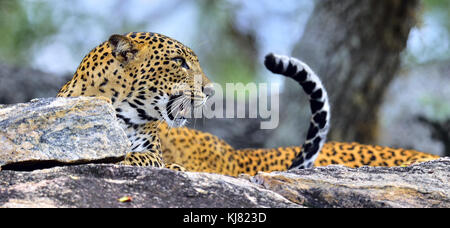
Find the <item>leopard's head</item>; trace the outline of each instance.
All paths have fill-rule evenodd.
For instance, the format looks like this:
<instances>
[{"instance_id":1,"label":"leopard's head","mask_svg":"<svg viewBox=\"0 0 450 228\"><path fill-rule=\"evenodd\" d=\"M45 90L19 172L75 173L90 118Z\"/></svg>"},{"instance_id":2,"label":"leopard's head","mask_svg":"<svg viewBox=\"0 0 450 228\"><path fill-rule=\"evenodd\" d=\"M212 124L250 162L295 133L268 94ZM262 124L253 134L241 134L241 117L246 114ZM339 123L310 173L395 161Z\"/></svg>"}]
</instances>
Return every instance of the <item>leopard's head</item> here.
<instances>
[{"instance_id":1,"label":"leopard's head","mask_svg":"<svg viewBox=\"0 0 450 228\"><path fill-rule=\"evenodd\" d=\"M59 96L101 96L110 98L116 109L117 116L131 124L140 124L157 120L166 121L169 125L175 127L184 125L193 108L202 106L214 92L212 84L203 72L197 56L192 50L181 43L166 36L154 33L131 33L124 35L112 35L108 41L97 47L87 55L79 67L73 79L60 90Z\"/></svg>"}]
</instances>

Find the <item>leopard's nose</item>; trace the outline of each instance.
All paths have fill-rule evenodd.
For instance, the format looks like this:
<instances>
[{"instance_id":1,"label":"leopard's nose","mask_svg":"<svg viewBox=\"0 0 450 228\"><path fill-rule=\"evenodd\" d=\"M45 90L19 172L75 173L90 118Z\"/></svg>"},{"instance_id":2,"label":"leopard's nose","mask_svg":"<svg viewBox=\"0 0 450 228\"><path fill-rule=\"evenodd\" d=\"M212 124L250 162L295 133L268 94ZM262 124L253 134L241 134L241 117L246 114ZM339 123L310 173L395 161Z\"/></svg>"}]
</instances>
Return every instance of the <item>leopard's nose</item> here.
<instances>
[{"instance_id":1,"label":"leopard's nose","mask_svg":"<svg viewBox=\"0 0 450 228\"><path fill-rule=\"evenodd\" d=\"M214 95L215 93L214 87L212 83L210 83L206 85L203 88L203 93L208 97L210 97Z\"/></svg>"}]
</instances>

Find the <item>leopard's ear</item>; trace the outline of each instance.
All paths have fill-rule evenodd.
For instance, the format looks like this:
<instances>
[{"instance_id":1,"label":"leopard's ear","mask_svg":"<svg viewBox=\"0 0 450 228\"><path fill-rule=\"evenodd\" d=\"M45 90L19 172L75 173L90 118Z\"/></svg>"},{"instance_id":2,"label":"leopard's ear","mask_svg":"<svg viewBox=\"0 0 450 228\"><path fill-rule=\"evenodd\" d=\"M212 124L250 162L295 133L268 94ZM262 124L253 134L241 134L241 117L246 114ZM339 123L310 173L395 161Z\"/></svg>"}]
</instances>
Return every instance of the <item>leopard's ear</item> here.
<instances>
[{"instance_id":1,"label":"leopard's ear","mask_svg":"<svg viewBox=\"0 0 450 228\"><path fill-rule=\"evenodd\" d=\"M111 47L112 51L112 55L119 61L123 63L127 63L128 62L134 58L138 52L137 45L134 41L127 37L122 35L119 35L115 34L110 37L108 41Z\"/></svg>"}]
</instances>

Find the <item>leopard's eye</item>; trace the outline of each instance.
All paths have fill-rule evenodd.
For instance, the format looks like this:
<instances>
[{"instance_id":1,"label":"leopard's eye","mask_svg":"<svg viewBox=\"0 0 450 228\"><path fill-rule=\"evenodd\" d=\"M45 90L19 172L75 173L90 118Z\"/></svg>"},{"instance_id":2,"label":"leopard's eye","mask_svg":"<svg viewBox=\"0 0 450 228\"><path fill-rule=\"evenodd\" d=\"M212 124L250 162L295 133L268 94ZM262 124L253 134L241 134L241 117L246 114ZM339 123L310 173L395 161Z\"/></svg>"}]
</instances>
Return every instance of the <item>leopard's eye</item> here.
<instances>
[{"instance_id":1,"label":"leopard's eye","mask_svg":"<svg viewBox=\"0 0 450 228\"><path fill-rule=\"evenodd\" d=\"M172 60L176 62L182 67L186 69L190 69L190 68L186 62L186 60L182 57L176 57L172 59Z\"/></svg>"}]
</instances>

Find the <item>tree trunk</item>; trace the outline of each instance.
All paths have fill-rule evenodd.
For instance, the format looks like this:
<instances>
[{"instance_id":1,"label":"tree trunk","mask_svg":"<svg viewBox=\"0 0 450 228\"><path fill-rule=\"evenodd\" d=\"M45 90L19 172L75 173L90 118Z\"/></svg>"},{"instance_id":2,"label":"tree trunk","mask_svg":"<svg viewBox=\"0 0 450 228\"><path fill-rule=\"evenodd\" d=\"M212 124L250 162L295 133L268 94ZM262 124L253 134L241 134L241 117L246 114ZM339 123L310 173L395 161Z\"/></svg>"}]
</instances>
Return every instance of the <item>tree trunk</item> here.
<instances>
[{"instance_id":1,"label":"tree trunk","mask_svg":"<svg viewBox=\"0 0 450 228\"><path fill-rule=\"evenodd\" d=\"M323 80L325 85L329 92L332 111L332 128L329 136L329 140L346 141L357 141L363 143L375 143L377 138L378 114L379 108L384 99L383 95L400 67L401 59L400 53L405 49L410 30L416 23L419 11L420 0L368 0L364 1L356 0L319 0L301 41L294 50L294 56L298 57L310 65ZM298 97L298 87L291 93L293 97Z\"/></svg>"}]
</instances>

